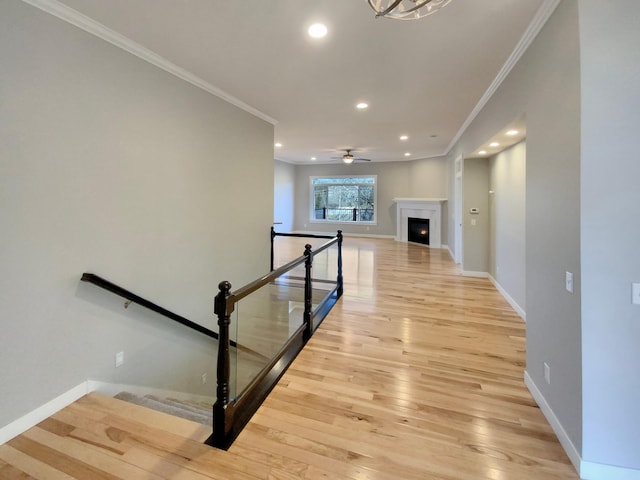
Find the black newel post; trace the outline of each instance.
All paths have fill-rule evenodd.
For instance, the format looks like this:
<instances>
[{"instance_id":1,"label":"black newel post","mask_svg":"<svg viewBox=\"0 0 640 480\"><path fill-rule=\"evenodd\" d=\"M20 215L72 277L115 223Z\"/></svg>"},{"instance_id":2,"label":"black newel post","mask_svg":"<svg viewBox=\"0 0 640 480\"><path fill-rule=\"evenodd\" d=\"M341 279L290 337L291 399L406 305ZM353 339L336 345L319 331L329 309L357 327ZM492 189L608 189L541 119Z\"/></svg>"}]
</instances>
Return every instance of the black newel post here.
<instances>
[{"instance_id":1,"label":"black newel post","mask_svg":"<svg viewBox=\"0 0 640 480\"><path fill-rule=\"evenodd\" d=\"M354 222L357 221L357 208L353 208L352 217L353 217L352 219Z\"/></svg>"},{"instance_id":2,"label":"black newel post","mask_svg":"<svg viewBox=\"0 0 640 480\"><path fill-rule=\"evenodd\" d=\"M343 286L342 263L342 249L343 237L342 230L338 230L337 233L338 241L337 245L338 245L337 273L337 286L338 284L337 293L337 297L340 298L343 293Z\"/></svg>"},{"instance_id":3,"label":"black newel post","mask_svg":"<svg viewBox=\"0 0 640 480\"><path fill-rule=\"evenodd\" d=\"M271 226L271 241L270 262L270 271L274 271L274 240L276 236L276 234L274 226Z\"/></svg>"},{"instance_id":4,"label":"black newel post","mask_svg":"<svg viewBox=\"0 0 640 480\"><path fill-rule=\"evenodd\" d=\"M311 317L312 305L312 295L311 274L313 257L310 244L306 244L304 254L305 258L305 278L304 301L304 312L303 319L305 327L303 335L303 341L308 341L312 333Z\"/></svg>"},{"instance_id":5,"label":"black newel post","mask_svg":"<svg viewBox=\"0 0 640 480\"><path fill-rule=\"evenodd\" d=\"M229 336L230 316L234 309L234 302L230 295L231 285L228 281L224 281L219 284L219 293L215 296L214 313L218 316L219 336L217 366L217 397L216 402L213 407L213 434L214 446L224 449L226 437L230 430L232 424L232 420L228 414L227 409L229 402L230 390L229 386L230 376L230 340Z\"/></svg>"}]
</instances>

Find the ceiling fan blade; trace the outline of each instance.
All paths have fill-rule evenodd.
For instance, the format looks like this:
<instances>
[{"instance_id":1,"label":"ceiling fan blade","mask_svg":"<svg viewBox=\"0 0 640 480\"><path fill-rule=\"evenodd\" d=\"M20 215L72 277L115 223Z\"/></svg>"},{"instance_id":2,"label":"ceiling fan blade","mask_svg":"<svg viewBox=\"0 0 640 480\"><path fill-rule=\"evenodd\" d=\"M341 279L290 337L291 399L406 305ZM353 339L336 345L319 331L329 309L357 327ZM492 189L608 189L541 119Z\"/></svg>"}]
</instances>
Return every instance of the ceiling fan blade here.
<instances>
[{"instance_id":1,"label":"ceiling fan blade","mask_svg":"<svg viewBox=\"0 0 640 480\"><path fill-rule=\"evenodd\" d=\"M356 158L353 160L358 161L362 161L371 162L371 159L363 158Z\"/></svg>"}]
</instances>

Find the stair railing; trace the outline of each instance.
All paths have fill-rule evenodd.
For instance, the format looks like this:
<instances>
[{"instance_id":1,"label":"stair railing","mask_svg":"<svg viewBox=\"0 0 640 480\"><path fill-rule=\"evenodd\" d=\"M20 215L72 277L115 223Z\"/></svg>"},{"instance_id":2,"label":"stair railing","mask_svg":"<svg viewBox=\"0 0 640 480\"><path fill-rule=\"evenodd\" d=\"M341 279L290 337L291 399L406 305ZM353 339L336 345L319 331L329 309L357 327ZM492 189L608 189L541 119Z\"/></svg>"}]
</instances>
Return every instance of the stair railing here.
<instances>
[{"instance_id":1,"label":"stair railing","mask_svg":"<svg viewBox=\"0 0 640 480\"><path fill-rule=\"evenodd\" d=\"M218 318L219 333L216 402L213 407L213 433L205 443L226 450L247 423L288 367L310 338L328 312L343 293L342 261L342 250L343 236L340 230L335 237L311 235L276 233L272 226L271 233L272 242L271 263L271 272L264 276L235 291L231 291L232 286L227 280L219 283L219 292L215 298L214 311ZM230 351L230 332L231 318L238 302L265 286L273 282L304 264L304 309L302 325L293 333L278 352L242 392L234 398L231 398L230 387L231 360ZM337 246L337 277L334 286L313 309L312 271L314 257L335 245ZM303 255L281 267L274 269L273 239L277 236L289 236L313 238L330 238L330 240L313 251L311 244L306 245Z\"/></svg>"}]
</instances>

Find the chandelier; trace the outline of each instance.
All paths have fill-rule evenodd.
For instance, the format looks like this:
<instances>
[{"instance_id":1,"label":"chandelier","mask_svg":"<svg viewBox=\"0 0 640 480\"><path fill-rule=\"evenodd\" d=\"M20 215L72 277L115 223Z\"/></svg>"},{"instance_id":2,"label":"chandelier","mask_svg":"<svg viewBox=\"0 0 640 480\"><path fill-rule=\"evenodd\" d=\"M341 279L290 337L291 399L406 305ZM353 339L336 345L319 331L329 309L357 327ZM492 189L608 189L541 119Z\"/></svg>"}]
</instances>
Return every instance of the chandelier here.
<instances>
[{"instance_id":1,"label":"chandelier","mask_svg":"<svg viewBox=\"0 0 640 480\"><path fill-rule=\"evenodd\" d=\"M440 9L448 4L451 0L368 0L369 5L376 13L376 17L384 17L403 20L408 20L421 18L436 12Z\"/></svg>"}]
</instances>

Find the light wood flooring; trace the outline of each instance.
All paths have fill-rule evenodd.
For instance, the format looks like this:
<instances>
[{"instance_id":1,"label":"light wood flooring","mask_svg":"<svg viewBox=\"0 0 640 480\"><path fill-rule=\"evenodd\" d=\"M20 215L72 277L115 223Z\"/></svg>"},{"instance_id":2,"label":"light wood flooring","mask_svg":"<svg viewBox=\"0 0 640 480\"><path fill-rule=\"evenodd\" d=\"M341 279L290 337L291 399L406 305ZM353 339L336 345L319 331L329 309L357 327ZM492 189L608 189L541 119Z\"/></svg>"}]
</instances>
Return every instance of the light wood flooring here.
<instances>
[{"instance_id":1,"label":"light wood flooring","mask_svg":"<svg viewBox=\"0 0 640 480\"><path fill-rule=\"evenodd\" d=\"M525 325L487 280L462 277L446 251L383 240L345 238L345 293L228 452L212 449L200 443L210 433L205 427L96 394L89 395L0 447L0 479L332 479L549 480L578 478L555 436L524 385Z\"/></svg>"}]
</instances>

